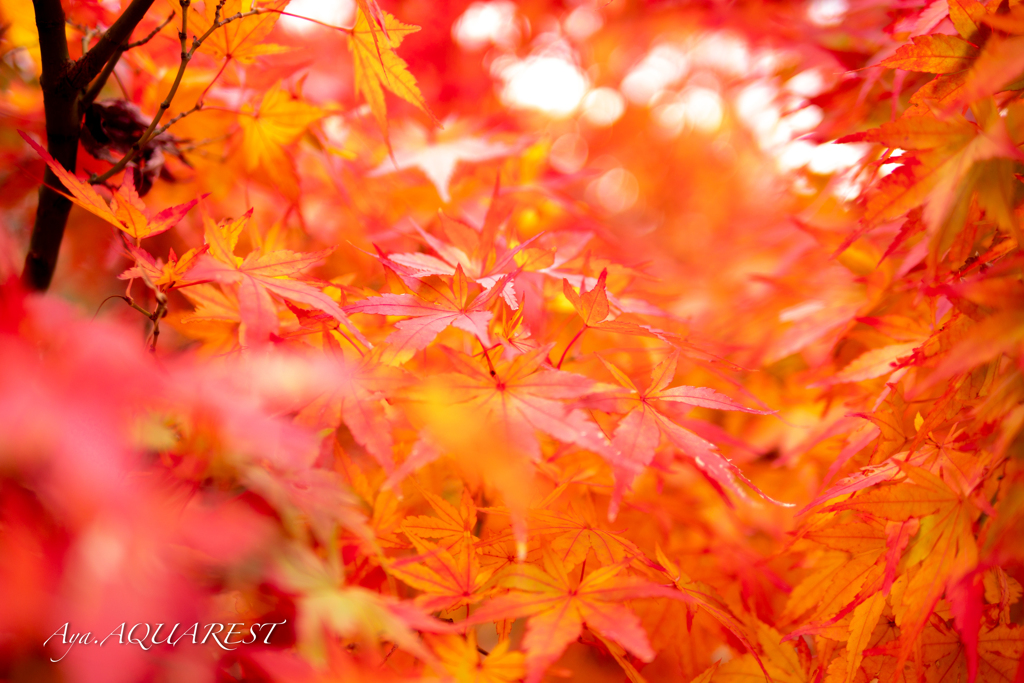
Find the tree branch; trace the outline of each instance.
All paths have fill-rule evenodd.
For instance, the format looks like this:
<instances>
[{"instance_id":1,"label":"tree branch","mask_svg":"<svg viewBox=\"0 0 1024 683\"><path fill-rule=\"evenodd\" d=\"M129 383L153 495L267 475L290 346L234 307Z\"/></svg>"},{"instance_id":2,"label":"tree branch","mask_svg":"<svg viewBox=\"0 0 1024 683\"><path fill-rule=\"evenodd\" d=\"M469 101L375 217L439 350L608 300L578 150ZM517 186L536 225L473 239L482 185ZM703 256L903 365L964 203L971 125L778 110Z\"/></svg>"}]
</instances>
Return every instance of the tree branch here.
<instances>
[{"instance_id":1,"label":"tree branch","mask_svg":"<svg viewBox=\"0 0 1024 683\"><path fill-rule=\"evenodd\" d=\"M41 85L44 89L53 88L69 67L70 61L65 29L66 20L60 0L33 0L37 30L39 35L42 66Z\"/></svg>"},{"instance_id":2,"label":"tree branch","mask_svg":"<svg viewBox=\"0 0 1024 683\"><path fill-rule=\"evenodd\" d=\"M99 74L105 65L121 48L124 43L130 38L133 31L153 4L154 0L134 0L103 35L92 49L76 62L70 76L70 87L75 90L83 88Z\"/></svg>"},{"instance_id":3,"label":"tree branch","mask_svg":"<svg viewBox=\"0 0 1024 683\"><path fill-rule=\"evenodd\" d=\"M43 91L48 151L55 160L66 168L75 169L80 128L76 92L63 87L71 64L65 31L65 17L60 0L33 0L37 28L40 40L42 70L40 82ZM61 192L66 190L54 173L47 167L40 188L37 213L21 280L28 289L46 290L51 281L71 204Z\"/></svg>"},{"instance_id":4,"label":"tree branch","mask_svg":"<svg viewBox=\"0 0 1024 683\"><path fill-rule=\"evenodd\" d=\"M43 92L48 151L56 161L71 172L75 172L81 127L81 92L119 52L155 0L134 0L91 50L75 63L70 60L65 29L66 18L59 0L33 0L37 30L39 34L42 69L40 83ZM38 206L22 277L23 285L30 290L46 291L52 279L72 202L64 196L66 189L53 172L47 167L39 193Z\"/></svg>"},{"instance_id":5,"label":"tree branch","mask_svg":"<svg viewBox=\"0 0 1024 683\"><path fill-rule=\"evenodd\" d=\"M97 77L82 96L80 104L80 108L84 110L88 108L95 100L112 74L124 51L123 49L119 49L114 54L107 62Z\"/></svg>"}]
</instances>

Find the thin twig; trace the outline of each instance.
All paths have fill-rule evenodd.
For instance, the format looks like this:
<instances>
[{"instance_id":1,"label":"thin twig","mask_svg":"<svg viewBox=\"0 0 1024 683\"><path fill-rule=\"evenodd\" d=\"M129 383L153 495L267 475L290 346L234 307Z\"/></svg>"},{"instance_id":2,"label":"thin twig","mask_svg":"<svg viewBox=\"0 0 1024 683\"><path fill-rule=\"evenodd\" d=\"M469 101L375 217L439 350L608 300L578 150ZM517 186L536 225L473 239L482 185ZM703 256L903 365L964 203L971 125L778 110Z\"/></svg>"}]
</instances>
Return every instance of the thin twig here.
<instances>
[{"instance_id":1,"label":"thin twig","mask_svg":"<svg viewBox=\"0 0 1024 683\"><path fill-rule=\"evenodd\" d=\"M165 132L173 125L186 117L203 109L205 97L210 90L223 73L231 58L226 59L217 73L200 95L193 107L180 113L173 117L153 134L150 139L156 138Z\"/></svg>"},{"instance_id":2,"label":"thin twig","mask_svg":"<svg viewBox=\"0 0 1024 683\"><path fill-rule=\"evenodd\" d=\"M181 45L181 62L177 73L169 91L148 128L132 146L131 150L126 154L112 167L102 174L94 176L88 181L93 184L100 184L125 168L151 139L157 135L157 128L164 114L168 110L184 76L185 69L199 47L217 30L234 21L251 16L268 13L261 8L254 9L246 12L242 12L220 19L219 14L226 0L222 0L215 11L215 20L207 31L200 36L193 36L191 48L186 50L188 8L192 0L182 0L182 28L179 34ZM159 132L167 130L165 125Z\"/></svg>"},{"instance_id":3,"label":"thin twig","mask_svg":"<svg viewBox=\"0 0 1024 683\"><path fill-rule=\"evenodd\" d=\"M390 650L386 654L383 659L379 667L382 668L387 664L388 660L391 656L398 648L398 644L393 644Z\"/></svg>"},{"instance_id":4,"label":"thin twig","mask_svg":"<svg viewBox=\"0 0 1024 683\"><path fill-rule=\"evenodd\" d=\"M120 299L124 300L127 298L123 295L116 295L116 294L107 297L101 301L96 310L91 320L95 320L103 306L106 302L112 299Z\"/></svg>"},{"instance_id":5,"label":"thin twig","mask_svg":"<svg viewBox=\"0 0 1024 683\"><path fill-rule=\"evenodd\" d=\"M185 152L194 151L203 146L224 140L232 137L233 133L227 133L213 137L204 139L179 147L180 151Z\"/></svg>"},{"instance_id":6,"label":"thin twig","mask_svg":"<svg viewBox=\"0 0 1024 683\"><path fill-rule=\"evenodd\" d=\"M147 129L137 141L132 145L132 149L121 158L114 166L104 173L98 176L94 175L89 182L93 184L100 184L121 170L140 152L142 148L151 138L163 115L169 108L183 77L186 68L195 50L199 45L197 38L193 36L193 47L191 51L186 49L188 21L188 11L192 0L181 0L182 18L181 28L178 34L180 45L180 64L175 78L169 91Z\"/></svg>"},{"instance_id":7,"label":"thin twig","mask_svg":"<svg viewBox=\"0 0 1024 683\"><path fill-rule=\"evenodd\" d=\"M123 49L115 52L105 65L100 73L89 87L82 97L80 108L84 109L94 102L111 75L114 74L115 68L123 54Z\"/></svg>"},{"instance_id":8,"label":"thin twig","mask_svg":"<svg viewBox=\"0 0 1024 683\"><path fill-rule=\"evenodd\" d=\"M115 70L112 74L120 89L125 100L131 99L128 92L126 87L120 77Z\"/></svg>"},{"instance_id":9,"label":"thin twig","mask_svg":"<svg viewBox=\"0 0 1024 683\"><path fill-rule=\"evenodd\" d=\"M103 33L96 45L73 64L67 75L66 81L68 86L75 91L82 89L97 76L130 37L135 28L141 21L155 0L132 0L131 4L126 8L110 28Z\"/></svg>"},{"instance_id":10,"label":"thin twig","mask_svg":"<svg viewBox=\"0 0 1024 683\"><path fill-rule=\"evenodd\" d=\"M157 305L152 312L149 311L137 304L129 294L123 295L113 295L104 299L100 306L108 300L114 298L119 298L125 301L129 306L143 315L151 322L153 326L151 331L147 335L147 345L150 353L155 353L157 343L160 333L159 323L162 318L166 317L168 310L167 306L168 302L167 296L162 292L158 290L154 290ZM99 311L97 308L97 315Z\"/></svg>"},{"instance_id":11,"label":"thin twig","mask_svg":"<svg viewBox=\"0 0 1024 683\"><path fill-rule=\"evenodd\" d=\"M168 17L155 28L145 37L137 41L131 42L124 46L123 51L142 46L149 42L153 38L174 19L175 14L172 12Z\"/></svg>"},{"instance_id":12,"label":"thin twig","mask_svg":"<svg viewBox=\"0 0 1024 683\"><path fill-rule=\"evenodd\" d=\"M168 314L167 305L168 301L166 295L157 290L155 294L157 301L157 306L153 312L149 317L153 324L153 328L149 337L150 341L149 348L150 353L155 353L156 347L160 332L159 321Z\"/></svg>"}]
</instances>

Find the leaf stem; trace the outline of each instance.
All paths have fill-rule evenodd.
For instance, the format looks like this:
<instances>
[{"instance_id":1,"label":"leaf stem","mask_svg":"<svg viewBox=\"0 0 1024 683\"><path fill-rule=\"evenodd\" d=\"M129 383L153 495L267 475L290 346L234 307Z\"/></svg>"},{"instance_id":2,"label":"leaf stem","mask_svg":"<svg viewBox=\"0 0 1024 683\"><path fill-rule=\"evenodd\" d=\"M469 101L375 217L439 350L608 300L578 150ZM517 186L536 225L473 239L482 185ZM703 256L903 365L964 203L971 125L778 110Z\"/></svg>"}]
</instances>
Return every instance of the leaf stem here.
<instances>
[{"instance_id":1,"label":"leaf stem","mask_svg":"<svg viewBox=\"0 0 1024 683\"><path fill-rule=\"evenodd\" d=\"M555 365L556 369L560 369L565 359L568 352L575 343L588 328L588 326L584 325L571 340L564 350L556 366Z\"/></svg>"},{"instance_id":2,"label":"leaf stem","mask_svg":"<svg viewBox=\"0 0 1024 683\"><path fill-rule=\"evenodd\" d=\"M489 356L488 349L484 346L483 341L478 338L478 342L480 343L482 350L483 355L489 368L490 376L498 380L496 370Z\"/></svg>"}]
</instances>

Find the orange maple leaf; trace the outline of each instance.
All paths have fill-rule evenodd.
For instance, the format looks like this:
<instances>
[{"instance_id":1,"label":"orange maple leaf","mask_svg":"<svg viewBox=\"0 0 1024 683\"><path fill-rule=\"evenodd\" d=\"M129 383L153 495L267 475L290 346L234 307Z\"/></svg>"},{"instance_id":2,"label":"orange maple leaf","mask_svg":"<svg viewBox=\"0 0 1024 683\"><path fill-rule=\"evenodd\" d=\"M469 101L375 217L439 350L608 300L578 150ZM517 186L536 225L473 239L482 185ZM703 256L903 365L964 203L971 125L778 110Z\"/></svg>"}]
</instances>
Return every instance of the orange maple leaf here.
<instances>
[{"instance_id":1,"label":"orange maple leaf","mask_svg":"<svg viewBox=\"0 0 1024 683\"><path fill-rule=\"evenodd\" d=\"M619 644L642 661L650 662L655 656L638 617L622 603L630 599L650 597L685 599L684 595L675 589L623 574L619 564L602 567L578 580L569 577L560 561L549 552L545 552L542 568L526 564L511 568L499 582L511 591L483 605L467 622L481 623L509 618L529 617L523 642L526 652L527 683L536 683L550 664L554 663L569 644L579 637L584 627Z\"/></svg>"},{"instance_id":2,"label":"orange maple leaf","mask_svg":"<svg viewBox=\"0 0 1024 683\"><path fill-rule=\"evenodd\" d=\"M967 69L978 54L977 47L957 36L934 34L913 37L913 43L901 46L894 55L882 61L881 65L886 67L937 74L947 74Z\"/></svg>"},{"instance_id":3,"label":"orange maple leaf","mask_svg":"<svg viewBox=\"0 0 1024 683\"><path fill-rule=\"evenodd\" d=\"M324 259L332 249L307 254L278 249L265 254L254 251L244 258L235 256L234 252L239 236L253 214L251 209L240 218L219 225L207 219L206 240L209 250L192 271L193 278L213 281L236 288L241 321L240 341L243 346L265 343L279 328L279 317L272 295L314 307L330 314L346 327L349 333L367 348L372 346L350 322L341 307L327 295L312 285L294 278Z\"/></svg>"},{"instance_id":4,"label":"orange maple leaf","mask_svg":"<svg viewBox=\"0 0 1024 683\"><path fill-rule=\"evenodd\" d=\"M508 639L502 640L486 654L478 648L476 630L470 629L464 637L456 635L432 635L426 637L426 641L440 661L441 668L458 683L511 683L522 679L525 674L524 657L523 653L510 650L511 644Z\"/></svg>"},{"instance_id":5,"label":"orange maple leaf","mask_svg":"<svg viewBox=\"0 0 1024 683\"><path fill-rule=\"evenodd\" d=\"M633 481L652 460L663 436L715 482L746 499L746 493L736 480L742 481L767 500L772 500L744 477L736 466L719 454L715 445L676 423L657 407L657 401L768 415L772 412L744 407L725 395L706 387L683 386L667 388L674 378L678 354L672 353L652 370L651 384L643 391L623 372L607 361L601 360L623 388L599 393L587 399L586 404L614 411L619 403L625 404L626 415L620 422L612 438L614 452L610 462L615 470L616 481L609 509L610 520L616 517L622 496Z\"/></svg>"},{"instance_id":6,"label":"orange maple leaf","mask_svg":"<svg viewBox=\"0 0 1024 683\"><path fill-rule=\"evenodd\" d=\"M403 528L419 555L388 561L384 567L390 574L422 592L415 602L427 611L451 611L463 606L475 604L485 598L489 591L486 584L495 570L494 567L481 567L479 556L471 544L461 544L453 547L449 550L421 539L407 529Z\"/></svg>"},{"instance_id":7,"label":"orange maple leaf","mask_svg":"<svg viewBox=\"0 0 1024 683\"><path fill-rule=\"evenodd\" d=\"M72 194L67 198L85 210L115 226L138 243L141 239L160 234L175 226L198 201L197 199L169 208L155 214L147 210L135 188L133 172L129 169L123 176L121 188L112 192L114 203L113 209L90 184L77 178L74 173L65 169L41 146L20 130L20 135L43 159L65 187Z\"/></svg>"},{"instance_id":8,"label":"orange maple leaf","mask_svg":"<svg viewBox=\"0 0 1024 683\"><path fill-rule=\"evenodd\" d=\"M417 294L384 294L345 306L346 313L363 313L381 315L403 316L407 319L396 323L396 331L386 338L395 354L423 349L446 327L453 326L476 336L484 346L489 346L488 324L493 315L488 309L490 305L507 284L510 276L505 276L489 289L472 294L471 286L460 264L456 269L446 290L426 285L437 296L429 300Z\"/></svg>"}]
</instances>

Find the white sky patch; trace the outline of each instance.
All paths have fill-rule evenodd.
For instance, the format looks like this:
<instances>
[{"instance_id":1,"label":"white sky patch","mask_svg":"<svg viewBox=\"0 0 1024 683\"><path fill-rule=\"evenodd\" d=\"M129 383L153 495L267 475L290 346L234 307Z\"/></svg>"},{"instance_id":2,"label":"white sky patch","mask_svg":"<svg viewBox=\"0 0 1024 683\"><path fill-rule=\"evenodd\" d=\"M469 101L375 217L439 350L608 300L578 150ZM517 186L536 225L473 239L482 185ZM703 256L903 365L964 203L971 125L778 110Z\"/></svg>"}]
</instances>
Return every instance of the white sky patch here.
<instances>
[{"instance_id":1,"label":"white sky patch","mask_svg":"<svg viewBox=\"0 0 1024 683\"><path fill-rule=\"evenodd\" d=\"M839 25L843 20L849 10L849 3L845 0L812 0L808 5L807 15L811 22L824 27L830 27Z\"/></svg>"},{"instance_id":2,"label":"white sky patch","mask_svg":"<svg viewBox=\"0 0 1024 683\"><path fill-rule=\"evenodd\" d=\"M661 92L679 81L689 71L689 60L683 50L672 44L662 44L654 47L623 79L620 88L627 99L638 105L647 105Z\"/></svg>"},{"instance_id":3,"label":"white sky patch","mask_svg":"<svg viewBox=\"0 0 1024 683\"><path fill-rule=\"evenodd\" d=\"M866 179L863 174L856 178L849 175L845 175L839 178L832 191L835 196L844 201L853 201L863 192Z\"/></svg>"},{"instance_id":4,"label":"white sky patch","mask_svg":"<svg viewBox=\"0 0 1024 683\"><path fill-rule=\"evenodd\" d=\"M323 118L321 121L321 125L329 141L337 146L342 146L348 138L350 131L344 116L338 115Z\"/></svg>"},{"instance_id":5,"label":"white sky patch","mask_svg":"<svg viewBox=\"0 0 1024 683\"><path fill-rule=\"evenodd\" d=\"M589 87L588 79L578 66L562 56L539 54L505 64L500 67L498 76L505 81L501 94L503 101L510 106L541 111L556 117L568 116L578 108Z\"/></svg>"},{"instance_id":6,"label":"white sky patch","mask_svg":"<svg viewBox=\"0 0 1024 683\"><path fill-rule=\"evenodd\" d=\"M885 163L880 166L879 171L879 176L883 177L893 172L903 164L897 163ZM890 159L903 156L904 150L897 148L896 147L889 156Z\"/></svg>"},{"instance_id":7,"label":"white sky patch","mask_svg":"<svg viewBox=\"0 0 1024 683\"><path fill-rule=\"evenodd\" d=\"M823 119L823 113L822 109L814 105L809 105L800 109L785 117L784 121L794 132L799 134L807 132L817 127Z\"/></svg>"},{"instance_id":8,"label":"white sky patch","mask_svg":"<svg viewBox=\"0 0 1024 683\"><path fill-rule=\"evenodd\" d=\"M792 77L781 89L773 79L761 79L745 87L734 100L736 115L752 132L760 147L774 158L778 168L783 174L805 168L812 173L821 175L844 174L861 162L870 149L869 145L825 143L819 144L798 138L818 127L825 114L819 107L809 104L798 95L811 95L820 91L824 86L824 80L820 73L809 70ZM836 182L833 192L844 200L859 193L859 185L845 175ZM791 112L783 115L783 108Z\"/></svg>"},{"instance_id":9,"label":"white sky patch","mask_svg":"<svg viewBox=\"0 0 1024 683\"><path fill-rule=\"evenodd\" d=\"M355 0L292 0L284 10L291 14L307 17L334 26L352 26L355 18ZM295 17L281 16L278 23L285 31L300 34L305 34L315 29L318 24Z\"/></svg>"},{"instance_id":10,"label":"white sky patch","mask_svg":"<svg viewBox=\"0 0 1024 683\"><path fill-rule=\"evenodd\" d=\"M776 157L776 162L779 169L784 173L796 170L809 164L814 153L816 145L804 140L795 140L783 146L779 151Z\"/></svg>"},{"instance_id":11,"label":"white sky patch","mask_svg":"<svg viewBox=\"0 0 1024 683\"><path fill-rule=\"evenodd\" d=\"M516 4L507 0L501 0L492 2L474 2L456 21L452 29L452 35L461 47L468 50L477 50L492 44L507 47L513 46L519 38L519 31L516 21Z\"/></svg>"},{"instance_id":12,"label":"white sky patch","mask_svg":"<svg viewBox=\"0 0 1024 683\"><path fill-rule=\"evenodd\" d=\"M584 120L597 127L606 127L615 123L623 114L625 110L625 100L617 90L607 87L601 87L590 91L584 98L582 102Z\"/></svg>"},{"instance_id":13,"label":"white sky patch","mask_svg":"<svg viewBox=\"0 0 1024 683\"><path fill-rule=\"evenodd\" d=\"M843 144L827 143L816 147L808 165L810 171L817 174L829 174L847 170L859 163L872 147L867 144Z\"/></svg>"},{"instance_id":14,"label":"white sky patch","mask_svg":"<svg viewBox=\"0 0 1024 683\"><path fill-rule=\"evenodd\" d=\"M788 91L801 97L807 98L814 97L821 93L825 88L825 79L819 70L815 69L809 69L795 75L786 82L785 87Z\"/></svg>"}]
</instances>

